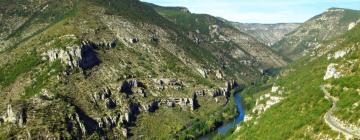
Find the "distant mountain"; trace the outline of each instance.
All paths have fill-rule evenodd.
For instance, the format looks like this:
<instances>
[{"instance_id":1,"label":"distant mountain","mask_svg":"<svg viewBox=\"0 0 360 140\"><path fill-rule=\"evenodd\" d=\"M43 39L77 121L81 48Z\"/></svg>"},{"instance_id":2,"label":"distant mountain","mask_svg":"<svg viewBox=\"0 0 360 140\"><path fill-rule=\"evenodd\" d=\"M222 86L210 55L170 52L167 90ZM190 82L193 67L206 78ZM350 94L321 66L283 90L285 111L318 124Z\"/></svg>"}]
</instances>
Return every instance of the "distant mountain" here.
<instances>
[{"instance_id":1,"label":"distant mountain","mask_svg":"<svg viewBox=\"0 0 360 140\"><path fill-rule=\"evenodd\" d=\"M233 22L232 25L241 31L248 34L252 36L261 42L269 46L271 46L275 43L279 41L287 34L291 32L297 28L302 24L298 23L286 23L272 24L268 24L248 23L241 23Z\"/></svg>"},{"instance_id":2,"label":"distant mountain","mask_svg":"<svg viewBox=\"0 0 360 140\"><path fill-rule=\"evenodd\" d=\"M281 40L273 45L272 47L284 56L288 57L293 60L295 60L299 58L309 52L306 50L319 46L320 42L328 40L343 34L350 29L355 25L360 22L360 11L353 10L347 9L335 8L331 8L325 12L312 18L303 24L298 28L292 32L288 34Z\"/></svg>"},{"instance_id":3,"label":"distant mountain","mask_svg":"<svg viewBox=\"0 0 360 140\"><path fill-rule=\"evenodd\" d=\"M151 4L149 4L161 15L168 19L182 28L184 32L188 33L188 38L191 39L200 46L206 49L215 54L219 54L218 50L219 51L223 51L233 59L242 63L242 64L254 66L256 69L265 70L282 66L287 63L275 52L259 41L254 37L247 34L234 27L229 22L219 18L204 14L194 14L190 12L186 8L178 7L163 7ZM215 49L220 48L222 49Z\"/></svg>"}]
</instances>

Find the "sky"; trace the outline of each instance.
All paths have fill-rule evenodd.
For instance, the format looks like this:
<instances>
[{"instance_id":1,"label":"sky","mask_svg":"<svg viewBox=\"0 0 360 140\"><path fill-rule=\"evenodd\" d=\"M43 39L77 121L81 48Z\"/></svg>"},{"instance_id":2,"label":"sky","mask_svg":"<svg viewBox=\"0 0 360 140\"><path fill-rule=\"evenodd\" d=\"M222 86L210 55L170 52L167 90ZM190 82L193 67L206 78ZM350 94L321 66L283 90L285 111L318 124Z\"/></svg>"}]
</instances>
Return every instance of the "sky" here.
<instances>
[{"instance_id":1,"label":"sky","mask_svg":"<svg viewBox=\"0 0 360 140\"><path fill-rule=\"evenodd\" d=\"M228 20L245 23L299 23L304 22L314 16L323 12L327 9L333 7L347 8L360 10L360 0L142 0L140 1L148 2L163 6L180 6L187 7L192 13L196 13L209 14L215 16L224 18Z\"/></svg>"}]
</instances>

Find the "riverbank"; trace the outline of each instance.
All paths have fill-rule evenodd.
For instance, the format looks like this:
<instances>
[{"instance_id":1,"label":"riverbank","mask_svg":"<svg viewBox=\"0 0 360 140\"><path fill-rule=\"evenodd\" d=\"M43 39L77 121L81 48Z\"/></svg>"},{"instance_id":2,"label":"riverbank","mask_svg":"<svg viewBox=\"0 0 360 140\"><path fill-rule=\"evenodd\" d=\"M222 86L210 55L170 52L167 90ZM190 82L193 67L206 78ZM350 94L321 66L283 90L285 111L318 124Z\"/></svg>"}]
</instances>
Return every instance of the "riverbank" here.
<instances>
[{"instance_id":1,"label":"riverbank","mask_svg":"<svg viewBox=\"0 0 360 140\"><path fill-rule=\"evenodd\" d=\"M231 132L232 129L235 129L236 126L244 120L245 115L245 111L242 104L242 100L240 94L240 92L235 93L237 94L233 94L231 100L233 100L233 102L230 101L229 103L232 103L236 105L236 107L238 114L235 118L229 121L227 121L220 126L216 128L217 129L205 135L200 137L199 140L209 140L222 135L226 135L227 133Z\"/></svg>"}]
</instances>

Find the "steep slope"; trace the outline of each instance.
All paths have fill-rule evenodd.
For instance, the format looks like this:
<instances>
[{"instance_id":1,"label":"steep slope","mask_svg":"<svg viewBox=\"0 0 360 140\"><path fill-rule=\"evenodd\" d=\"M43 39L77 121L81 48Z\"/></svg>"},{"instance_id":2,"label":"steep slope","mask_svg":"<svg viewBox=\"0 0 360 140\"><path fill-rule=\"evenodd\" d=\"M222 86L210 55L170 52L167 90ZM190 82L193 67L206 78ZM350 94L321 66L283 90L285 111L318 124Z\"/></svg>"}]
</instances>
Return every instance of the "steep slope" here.
<instances>
[{"instance_id":1,"label":"steep slope","mask_svg":"<svg viewBox=\"0 0 360 140\"><path fill-rule=\"evenodd\" d=\"M298 23L288 23L268 24L248 23L241 23L233 22L232 25L241 31L248 34L252 36L261 42L269 46L271 46L275 43L279 41L287 34L291 32L297 28L302 24Z\"/></svg>"},{"instance_id":2,"label":"steep slope","mask_svg":"<svg viewBox=\"0 0 360 140\"><path fill-rule=\"evenodd\" d=\"M269 69L274 68L280 67L286 64L286 63L281 57L251 36L248 35L238 30L228 23L218 18L214 17L210 15L202 14L194 14L185 8L181 7L163 7L151 4L149 4L160 14L181 27L183 31L187 34L189 39L191 39L201 47L208 50L214 54L219 54L220 50L231 57L235 61L241 62L242 64L253 67L261 71Z\"/></svg>"},{"instance_id":3,"label":"steep slope","mask_svg":"<svg viewBox=\"0 0 360 140\"><path fill-rule=\"evenodd\" d=\"M0 93L2 102L0 104L0 137L4 139L120 139L128 138L133 139L140 139L144 138L157 139L194 138L212 129L223 120L231 118L237 113L233 104L227 104L231 99L231 91L257 80L263 76L258 68L265 69L282 66L284 62L275 54L254 39L244 35L239 31L226 28L221 30L224 35L219 33L217 25L210 29L208 25L204 29L212 39L203 41L204 45L199 45L196 41L189 39L188 30L184 30L182 25L175 24L164 18L147 5L135 0L26 0L2 0L0 3L1 11L6 11L0 15L1 32L0 41L1 46L0 59ZM240 54L238 59L230 54L236 49ZM227 41L225 36L235 41Z\"/></svg>"},{"instance_id":4,"label":"steep slope","mask_svg":"<svg viewBox=\"0 0 360 140\"><path fill-rule=\"evenodd\" d=\"M280 41L273 45L273 48L279 52L283 55L290 58L290 59L295 60L299 58L309 52L306 50L316 47L323 41L328 40L341 35L353 27L359 22L360 16L360 11L352 10L348 9L332 8L321 14L314 17L303 24L293 32L287 35Z\"/></svg>"},{"instance_id":5,"label":"steep slope","mask_svg":"<svg viewBox=\"0 0 360 140\"><path fill-rule=\"evenodd\" d=\"M259 92L255 90L249 90L243 94L248 110L246 122L240 125L236 131L229 139L327 139L342 139L359 138L360 134L360 110L359 77L360 72L359 68L360 42L360 25L358 25L344 35L322 43L317 47L310 50L308 55L290 65L279 77L264 85L260 88L256 88Z\"/></svg>"}]
</instances>

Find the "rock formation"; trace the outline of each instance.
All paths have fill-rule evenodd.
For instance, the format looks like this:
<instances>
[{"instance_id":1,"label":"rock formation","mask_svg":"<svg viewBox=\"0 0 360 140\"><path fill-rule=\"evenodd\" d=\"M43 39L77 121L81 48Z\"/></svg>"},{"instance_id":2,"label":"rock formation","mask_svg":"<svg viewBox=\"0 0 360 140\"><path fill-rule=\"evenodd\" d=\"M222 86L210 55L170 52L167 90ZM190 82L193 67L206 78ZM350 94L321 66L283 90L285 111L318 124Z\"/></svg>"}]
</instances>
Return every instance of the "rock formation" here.
<instances>
[{"instance_id":1,"label":"rock formation","mask_svg":"<svg viewBox=\"0 0 360 140\"><path fill-rule=\"evenodd\" d=\"M326 80L330 79L331 78L336 78L334 79L342 77L342 75L339 71L338 72L336 68L337 64L331 63L333 64L328 65L326 72L326 73L323 79Z\"/></svg>"}]
</instances>

